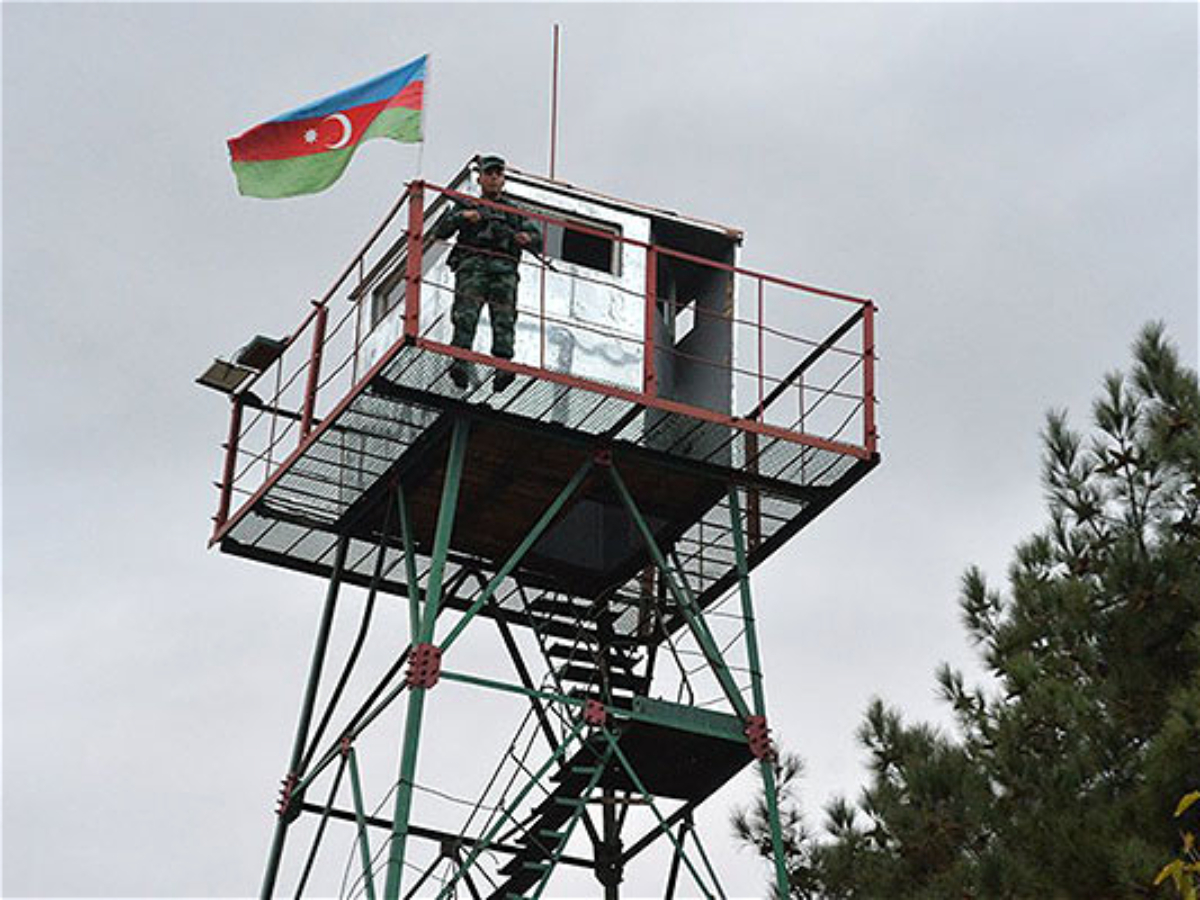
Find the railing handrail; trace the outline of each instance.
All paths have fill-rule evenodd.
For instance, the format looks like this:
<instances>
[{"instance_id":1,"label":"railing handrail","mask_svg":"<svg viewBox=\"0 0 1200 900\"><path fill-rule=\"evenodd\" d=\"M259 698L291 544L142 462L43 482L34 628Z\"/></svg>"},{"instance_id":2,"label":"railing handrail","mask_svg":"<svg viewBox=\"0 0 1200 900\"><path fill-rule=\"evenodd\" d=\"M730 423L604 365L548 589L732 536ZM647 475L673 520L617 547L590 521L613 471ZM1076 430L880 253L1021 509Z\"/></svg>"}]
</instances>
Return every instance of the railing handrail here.
<instances>
[{"instance_id":1,"label":"railing handrail","mask_svg":"<svg viewBox=\"0 0 1200 900\"><path fill-rule=\"evenodd\" d=\"M396 341L456 354L458 350L420 335L420 310L423 305L422 251L431 220L424 199L427 190L446 199L483 205L644 251L646 264L640 287L586 278L641 299L645 307L639 336L633 328L627 339L642 346L642 374L637 388L613 394L705 420L713 417L743 429L819 445L823 443L873 455L876 447L875 406L874 303L871 299L834 291L587 225L568 217L473 195L420 180L407 181L402 193L319 300L312 300L305 316L284 342L283 350L270 366L253 374L235 396L217 518L218 528L229 518L233 493L259 494L237 486L260 464L266 465L262 488L273 481L273 475L295 458L296 452L274 453L295 422L279 433L259 434L250 448L241 445L268 410L264 408L247 423L242 416L243 397L270 371L277 375L270 408L277 412L301 375L307 372L299 428L299 452L319 421L316 400L336 381L341 381L351 363L350 388L333 406L339 410L362 386L358 368L359 354L374 330L361 328L364 305L373 294L363 283L404 276L403 327ZM739 317L733 307L725 312L696 308L698 324L701 315L727 320L735 346L744 326L758 334L756 368L736 367L731 359L710 362L730 371L730 385L757 379L757 403L748 415L719 414L704 407L687 405L658 394L656 356L666 353L708 364L709 360L684 353L677 344L656 345L658 297L657 260L665 256L753 281L759 292L757 316ZM764 285L854 304L855 312L818 343L767 324L762 295ZM814 347L801 363L783 377L768 373L762 338L769 335L772 339L799 342ZM830 441L823 430L808 432L804 420L833 396L855 404ZM832 385L824 387L804 377L809 366L831 351L857 359ZM766 410L793 387L799 391L800 418L785 428L767 421ZM358 270L358 283L348 292L349 310L327 331L328 306ZM368 257L408 204L407 226L368 267ZM850 444L836 439L855 415L861 413L861 444ZM855 369L861 369L861 395L837 390ZM297 360L293 350L311 326L315 328L308 357ZM569 376L573 383L611 394L611 385L587 377ZM322 357L336 340L339 346L349 338L350 348L343 358L331 352L322 378ZM837 346L856 324L861 330L861 346L853 348ZM558 381L557 370L546 369L544 359L531 369ZM352 336L337 336L350 317L356 318ZM661 300L679 307L692 302L668 295ZM541 328L558 318L541 309ZM252 462L238 472L240 454L250 455ZM805 399L815 395L818 402L808 405Z\"/></svg>"},{"instance_id":2,"label":"railing handrail","mask_svg":"<svg viewBox=\"0 0 1200 900\"><path fill-rule=\"evenodd\" d=\"M593 228L570 219L552 216L523 207L508 205L425 182L426 188L455 199L473 203L480 203L502 211L513 212L549 223L563 225L577 232L614 241L641 249L678 258L705 266L764 281L804 292L863 305L873 303L871 299L790 280L744 267L698 256L672 248L616 233Z\"/></svg>"}]
</instances>

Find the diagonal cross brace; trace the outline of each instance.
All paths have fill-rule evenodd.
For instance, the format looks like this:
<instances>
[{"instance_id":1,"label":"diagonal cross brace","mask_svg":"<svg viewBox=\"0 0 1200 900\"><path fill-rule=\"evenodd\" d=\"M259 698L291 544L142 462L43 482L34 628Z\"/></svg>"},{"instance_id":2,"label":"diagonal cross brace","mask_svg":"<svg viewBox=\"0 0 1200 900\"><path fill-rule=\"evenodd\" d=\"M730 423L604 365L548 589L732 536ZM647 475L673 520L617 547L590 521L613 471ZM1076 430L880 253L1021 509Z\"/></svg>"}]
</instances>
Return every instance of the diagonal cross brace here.
<instances>
[{"instance_id":1,"label":"diagonal cross brace","mask_svg":"<svg viewBox=\"0 0 1200 900\"><path fill-rule=\"evenodd\" d=\"M527 553L547 529L589 474L594 464L594 460L590 456L580 467L571 479L541 516L503 565L490 580L487 586L473 602L439 646L444 652L456 641L467 625L491 598L504 580L516 568Z\"/></svg>"},{"instance_id":2,"label":"diagonal cross brace","mask_svg":"<svg viewBox=\"0 0 1200 900\"><path fill-rule=\"evenodd\" d=\"M617 492L630 515L687 624L736 714L743 719L750 715L750 710L728 670L720 650L687 587L676 575L665 558L650 529L614 465L609 465L608 472Z\"/></svg>"},{"instance_id":3,"label":"diagonal cross brace","mask_svg":"<svg viewBox=\"0 0 1200 900\"><path fill-rule=\"evenodd\" d=\"M707 900L714 900L679 840L671 833L669 824L659 811L646 787L621 749L617 740L608 729L601 729L603 735L613 752L633 783L636 789L646 800L649 808L657 820L660 828L667 836ZM717 884L717 891L724 900L724 893Z\"/></svg>"},{"instance_id":4,"label":"diagonal cross brace","mask_svg":"<svg viewBox=\"0 0 1200 900\"><path fill-rule=\"evenodd\" d=\"M559 843L548 862L547 869L543 873L530 900L539 900L549 882L554 869L563 855L570 836L584 814L586 801L599 782L611 757L612 752L610 747L595 764L595 771L590 777L586 785L580 794L580 805L576 807L567 823L563 837L559 839Z\"/></svg>"},{"instance_id":5,"label":"diagonal cross brace","mask_svg":"<svg viewBox=\"0 0 1200 900\"><path fill-rule=\"evenodd\" d=\"M530 777L523 788L509 804L501 810L495 822L479 840L460 867L443 887L436 900L445 900L452 896L451 892L459 879L463 877L478 858L493 842L507 821L515 821L514 814L529 793L542 782L543 778L555 764L565 757L568 748L584 729L585 723L580 718L573 728L542 766Z\"/></svg>"}]
</instances>

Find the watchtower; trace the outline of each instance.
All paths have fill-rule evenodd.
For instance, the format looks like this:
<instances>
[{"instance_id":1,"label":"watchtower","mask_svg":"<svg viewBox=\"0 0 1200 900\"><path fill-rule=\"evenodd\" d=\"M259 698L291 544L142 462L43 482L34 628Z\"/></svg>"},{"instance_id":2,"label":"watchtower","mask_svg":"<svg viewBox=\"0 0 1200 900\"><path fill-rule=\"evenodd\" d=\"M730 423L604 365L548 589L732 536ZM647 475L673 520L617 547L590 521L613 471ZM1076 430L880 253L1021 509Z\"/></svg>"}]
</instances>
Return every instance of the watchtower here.
<instances>
[{"instance_id":1,"label":"watchtower","mask_svg":"<svg viewBox=\"0 0 1200 900\"><path fill-rule=\"evenodd\" d=\"M230 394L231 414L212 543L227 553L318 576L327 587L262 889L266 898L287 878L296 897L321 879L323 857L339 872L350 860L321 851L340 828L353 848L355 872L341 892L406 896L538 897L569 870L591 872L608 898L618 898L625 873L656 842L669 845L662 896L673 897L681 877L709 898L723 892L692 823L696 807L747 765L756 764L773 798L772 759L749 573L876 465L873 303L740 266L740 231L509 169L507 192L545 235L545 255L522 258L516 357L510 362L448 344L453 280L445 261L449 245L430 237L439 218L474 191L468 166L445 186L413 181L338 278L286 339L255 338L232 361L217 361L201 380ZM452 703L472 711L470 734L439 731L439 710ZM464 391L447 374L454 358L468 361L476 375ZM777 880L786 882L777 809L771 808ZM304 820L306 853L284 854L285 842ZM487 376L496 368L517 376L503 392ZM333 647L345 656L336 679L325 672ZM339 612L355 613L357 620L339 643Z\"/></svg>"}]
</instances>

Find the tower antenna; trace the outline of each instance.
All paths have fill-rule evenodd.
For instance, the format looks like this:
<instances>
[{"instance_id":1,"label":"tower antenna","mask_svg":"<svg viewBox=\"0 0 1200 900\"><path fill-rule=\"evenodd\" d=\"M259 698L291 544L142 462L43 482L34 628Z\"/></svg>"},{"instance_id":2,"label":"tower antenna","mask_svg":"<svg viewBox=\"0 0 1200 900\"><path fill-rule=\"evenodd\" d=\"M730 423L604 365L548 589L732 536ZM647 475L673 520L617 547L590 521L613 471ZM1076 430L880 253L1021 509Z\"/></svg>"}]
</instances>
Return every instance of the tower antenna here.
<instances>
[{"instance_id":1,"label":"tower antenna","mask_svg":"<svg viewBox=\"0 0 1200 900\"><path fill-rule=\"evenodd\" d=\"M550 131L549 177L552 181L555 177L556 165L557 133L558 95L559 55L560 37L560 26L556 23L553 27L553 50Z\"/></svg>"}]
</instances>

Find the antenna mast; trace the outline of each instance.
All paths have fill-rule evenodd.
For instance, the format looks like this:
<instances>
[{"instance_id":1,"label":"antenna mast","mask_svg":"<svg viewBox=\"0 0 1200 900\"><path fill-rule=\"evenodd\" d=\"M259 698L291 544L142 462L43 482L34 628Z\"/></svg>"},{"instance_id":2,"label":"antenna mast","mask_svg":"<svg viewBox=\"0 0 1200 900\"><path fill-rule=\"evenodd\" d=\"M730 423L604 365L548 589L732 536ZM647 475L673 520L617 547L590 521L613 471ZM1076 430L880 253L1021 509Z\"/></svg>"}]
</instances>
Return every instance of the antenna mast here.
<instances>
[{"instance_id":1,"label":"antenna mast","mask_svg":"<svg viewBox=\"0 0 1200 900\"><path fill-rule=\"evenodd\" d=\"M552 181L555 177L556 165L558 96L559 49L560 28L557 22L553 27L553 54L550 132L549 177Z\"/></svg>"}]
</instances>

